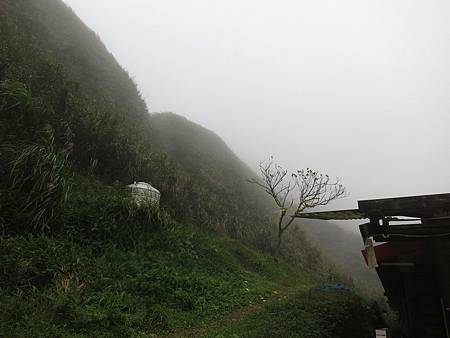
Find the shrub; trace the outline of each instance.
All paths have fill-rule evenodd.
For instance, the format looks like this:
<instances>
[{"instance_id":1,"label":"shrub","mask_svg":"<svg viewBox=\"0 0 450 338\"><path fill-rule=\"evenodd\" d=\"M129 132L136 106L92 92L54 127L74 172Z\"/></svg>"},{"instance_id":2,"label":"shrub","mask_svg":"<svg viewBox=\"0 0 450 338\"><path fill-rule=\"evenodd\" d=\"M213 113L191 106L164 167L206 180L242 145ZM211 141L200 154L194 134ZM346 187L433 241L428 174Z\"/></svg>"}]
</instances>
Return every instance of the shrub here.
<instances>
[{"instance_id":1,"label":"shrub","mask_svg":"<svg viewBox=\"0 0 450 338\"><path fill-rule=\"evenodd\" d=\"M120 187L106 186L92 179L75 177L74 186L68 198L67 204L62 215L63 232L69 239L81 243L101 246L107 242L113 242L119 245L130 246L155 230L163 227L167 229L172 229L176 225L165 211L152 204L137 205L128 191Z\"/></svg>"}]
</instances>

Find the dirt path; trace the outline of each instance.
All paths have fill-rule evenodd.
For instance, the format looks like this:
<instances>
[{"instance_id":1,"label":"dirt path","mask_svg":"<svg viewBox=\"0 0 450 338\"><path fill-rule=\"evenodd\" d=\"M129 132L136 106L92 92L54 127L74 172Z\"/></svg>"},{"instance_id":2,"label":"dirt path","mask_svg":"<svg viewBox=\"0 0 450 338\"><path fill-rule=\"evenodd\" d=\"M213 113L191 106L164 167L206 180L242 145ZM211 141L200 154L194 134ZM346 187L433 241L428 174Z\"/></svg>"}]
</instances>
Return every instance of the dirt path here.
<instances>
[{"instance_id":1,"label":"dirt path","mask_svg":"<svg viewBox=\"0 0 450 338\"><path fill-rule=\"evenodd\" d=\"M204 337L219 329L238 322L244 318L259 312L262 311L267 304L271 304L286 299L299 292L310 288L307 286L303 285L299 287L289 288L273 291L270 295L265 298L261 298L260 302L248 305L240 308L226 315L222 318L211 322L203 326L196 327L172 333L169 337L174 338L194 338Z\"/></svg>"}]
</instances>

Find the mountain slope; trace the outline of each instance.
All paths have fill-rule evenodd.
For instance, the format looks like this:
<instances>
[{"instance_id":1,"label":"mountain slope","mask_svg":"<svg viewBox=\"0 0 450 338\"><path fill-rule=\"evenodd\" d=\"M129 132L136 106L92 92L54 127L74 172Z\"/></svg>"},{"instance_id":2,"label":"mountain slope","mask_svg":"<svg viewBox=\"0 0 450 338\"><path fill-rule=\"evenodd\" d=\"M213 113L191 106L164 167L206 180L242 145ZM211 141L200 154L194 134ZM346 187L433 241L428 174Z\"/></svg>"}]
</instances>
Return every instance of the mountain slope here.
<instances>
[{"instance_id":1,"label":"mountain slope","mask_svg":"<svg viewBox=\"0 0 450 338\"><path fill-rule=\"evenodd\" d=\"M331 222L317 221L310 220L302 225L308 239L312 244L316 246L326 259L336 265L339 271L353 279L359 287L373 294L382 294L382 287L378 277L375 271L369 269L365 263L361 253L363 247L361 237L354 233L344 230L337 225Z\"/></svg>"},{"instance_id":2,"label":"mountain slope","mask_svg":"<svg viewBox=\"0 0 450 338\"><path fill-rule=\"evenodd\" d=\"M2 0L0 4L0 79L5 84L0 89L4 99L0 119L0 143L20 145L14 152L0 154L4 164L18 159L25 143L29 148L37 144L58 154L66 149L70 170L81 176L89 175L106 183L123 186L133 181L149 181L162 192L161 204L176 219L185 224L230 235L268 251L272 250L272 230L273 207L261 190L245 181L254 174L226 145L217 135L194 123L174 114L148 114L147 109L134 83L109 52L94 32L87 28L65 4L58 0ZM18 196L25 192L19 189L16 195L11 194L6 167L2 165L0 183L9 192L1 195L0 212L4 215L0 222L23 226L27 213L19 219L12 216L10 210L20 210L22 201ZM16 112L18 106L22 109L23 118ZM35 217L31 209L29 217ZM292 247L299 246L293 240Z\"/></svg>"},{"instance_id":3,"label":"mountain slope","mask_svg":"<svg viewBox=\"0 0 450 338\"><path fill-rule=\"evenodd\" d=\"M110 337L114 336L141 337L167 336L170 332L208 323L239 307L260 301L274 291L297 285L308 287L311 282L310 275L296 271L284 263L276 264L272 258L250 249L238 241L227 238L214 237L180 228L169 230L167 221L154 221L147 225L147 230L139 230L136 225L137 217L122 219L119 224L126 227L126 231L111 238L115 217L110 213L118 207L109 199L99 204L97 193L88 217L82 215L87 209L70 207L72 221L76 218L75 239L70 241L67 236L52 237L40 236L14 236L0 239L0 322L0 337ZM91 219L104 219L102 224L93 225ZM128 243L134 231L137 237L132 244ZM115 193L107 189L105 199ZM66 225L72 223L66 219Z\"/></svg>"},{"instance_id":4,"label":"mountain slope","mask_svg":"<svg viewBox=\"0 0 450 338\"><path fill-rule=\"evenodd\" d=\"M162 205L181 221L239 236L254 237L254 230L267 221L263 210L251 195L255 191L246 187L245 180L251 173L245 165L231 153L220 139L211 133L184 120L177 119L172 115L163 117L149 115L135 85L94 33L83 24L68 7L58 0L27 0L7 1L0 2L0 80L20 82L19 86L9 84L5 86L5 95L13 100L18 90L31 100L38 101L41 106L34 114L37 120L26 119L18 120L13 116L1 116L3 126L9 126L0 136L2 142L23 142L32 144L43 130L51 131L52 144L56 150L69 149L72 166L78 173L92 175L108 183L117 182L123 186L135 180L152 182L162 193ZM189 146L182 129L203 136ZM214 162L207 156L220 153L227 162ZM175 151L180 144L183 148L184 157ZM203 144L212 144L210 149L201 148ZM177 129L170 128L169 123L177 123ZM21 130L33 131L26 135ZM9 102L11 108L16 102Z\"/></svg>"},{"instance_id":5,"label":"mountain slope","mask_svg":"<svg viewBox=\"0 0 450 338\"><path fill-rule=\"evenodd\" d=\"M224 190L229 186L235 189L239 186L243 186L243 182L235 179L236 175L240 178L246 178L254 176L254 172L249 168L233 153L219 136L197 124L190 121L185 118L172 113L165 113L161 114L155 114L151 116L152 125L159 131L158 135L162 145L167 153L182 164L191 175L196 176L201 180L207 180L209 185L222 184ZM204 171L198 171L199 166L201 168L211 168L211 173Z\"/></svg>"},{"instance_id":6,"label":"mountain slope","mask_svg":"<svg viewBox=\"0 0 450 338\"><path fill-rule=\"evenodd\" d=\"M236 216L235 221L227 224L225 231L236 236L238 231L243 236L253 236L252 232L259 230L253 228L245 229L245 225L249 226L255 222L260 229L269 222L268 216L272 216L268 210L272 210L270 201L263 191L246 181L250 178L255 176L254 172L233 153L219 136L203 127L182 117L172 113L165 113L161 114L152 114L151 122L158 134L160 145L169 158L181 165L186 172L210 192L220 197L220 203L226 214Z\"/></svg>"},{"instance_id":7,"label":"mountain slope","mask_svg":"<svg viewBox=\"0 0 450 338\"><path fill-rule=\"evenodd\" d=\"M51 62L56 61L64 67L64 71L69 74L70 79L82 84L85 94L91 94L115 106L117 110L135 117L146 113L147 109L132 80L108 51L96 34L87 27L82 22L62 1L54 0L40 0L36 1L19 0L15 1L1 1L0 6L2 45L3 52L8 56L6 63L10 65L7 69L8 73L18 71L28 73L20 75L31 75L38 76L35 67L41 58ZM18 63L21 67L15 67Z\"/></svg>"},{"instance_id":8,"label":"mountain slope","mask_svg":"<svg viewBox=\"0 0 450 338\"><path fill-rule=\"evenodd\" d=\"M135 85L96 36L60 0L0 0L0 267L0 336L96 337L127 336L152 337L207 324L226 314L250 303L262 302L273 291L289 288L307 288L325 278L320 268L321 262L314 251L309 251L306 243L296 242L304 251L290 251L300 264L290 265L242 244L246 243L269 252L273 241L265 198L244 180L252 173L226 146L218 136L174 114L149 115ZM134 180L149 181L162 191L161 205L137 205L124 186ZM344 317L351 316L355 308L336 309ZM306 310L306 317L314 316L317 306ZM366 314L365 306L358 301L357 310ZM331 298L327 302L340 304Z\"/></svg>"}]
</instances>

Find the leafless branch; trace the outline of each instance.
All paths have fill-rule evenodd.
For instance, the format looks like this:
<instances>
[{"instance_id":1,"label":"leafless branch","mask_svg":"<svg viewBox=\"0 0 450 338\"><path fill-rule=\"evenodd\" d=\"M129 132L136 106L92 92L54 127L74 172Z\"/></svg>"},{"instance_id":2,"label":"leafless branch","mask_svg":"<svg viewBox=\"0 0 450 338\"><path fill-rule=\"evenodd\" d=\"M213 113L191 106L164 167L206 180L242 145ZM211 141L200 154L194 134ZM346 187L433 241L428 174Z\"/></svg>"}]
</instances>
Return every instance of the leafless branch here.
<instances>
[{"instance_id":1,"label":"leafless branch","mask_svg":"<svg viewBox=\"0 0 450 338\"><path fill-rule=\"evenodd\" d=\"M292 205L291 201L288 200L291 193L295 188L295 184L291 181L287 170L282 168L281 166L275 163L272 157L268 161L260 162L259 166L261 178L259 179L253 178L248 180L249 182L262 187L267 194L272 197L276 204L281 209L289 209Z\"/></svg>"},{"instance_id":2,"label":"leafless branch","mask_svg":"<svg viewBox=\"0 0 450 338\"><path fill-rule=\"evenodd\" d=\"M327 205L329 202L346 196L346 191L344 186L340 183L340 179L336 178L333 182L328 175L321 174L317 171L308 168L297 171L293 176L296 186L299 192L296 207L295 214L299 214L306 209L314 208L314 207Z\"/></svg>"},{"instance_id":3,"label":"leafless branch","mask_svg":"<svg viewBox=\"0 0 450 338\"><path fill-rule=\"evenodd\" d=\"M294 216L302 212L307 209L325 205L332 201L346 196L346 191L339 178L332 181L330 177L310 168L299 170L289 175L286 169L274 162L273 156L268 161L264 161L259 163L260 178L252 178L247 181L260 187L273 199L279 210L278 229L278 251L280 248L282 235L294 221ZM295 207L291 215L290 211L295 203ZM285 221L285 216L289 214L289 219Z\"/></svg>"}]
</instances>

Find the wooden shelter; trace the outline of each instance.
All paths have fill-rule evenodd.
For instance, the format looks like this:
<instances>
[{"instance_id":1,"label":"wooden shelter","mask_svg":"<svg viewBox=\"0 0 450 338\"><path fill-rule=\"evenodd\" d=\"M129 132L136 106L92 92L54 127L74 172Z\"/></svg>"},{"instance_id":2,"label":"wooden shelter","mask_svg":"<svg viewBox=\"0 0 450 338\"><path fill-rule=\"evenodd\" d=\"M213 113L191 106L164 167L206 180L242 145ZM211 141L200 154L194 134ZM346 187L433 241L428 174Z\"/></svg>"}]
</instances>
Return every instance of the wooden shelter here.
<instances>
[{"instance_id":1,"label":"wooden shelter","mask_svg":"<svg viewBox=\"0 0 450 338\"><path fill-rule=\"evenodd\" d=\"M369 266L375 267L391 307L399 313L400 321L400 332L390 337L422 338L427 337L449 337L450 311L450 194L428 195L358 201L358 209L321 212L301 213L294 217L330 220L369 219L359 227L366 248L362 252Z\"/></svg>"}]
</instances>

